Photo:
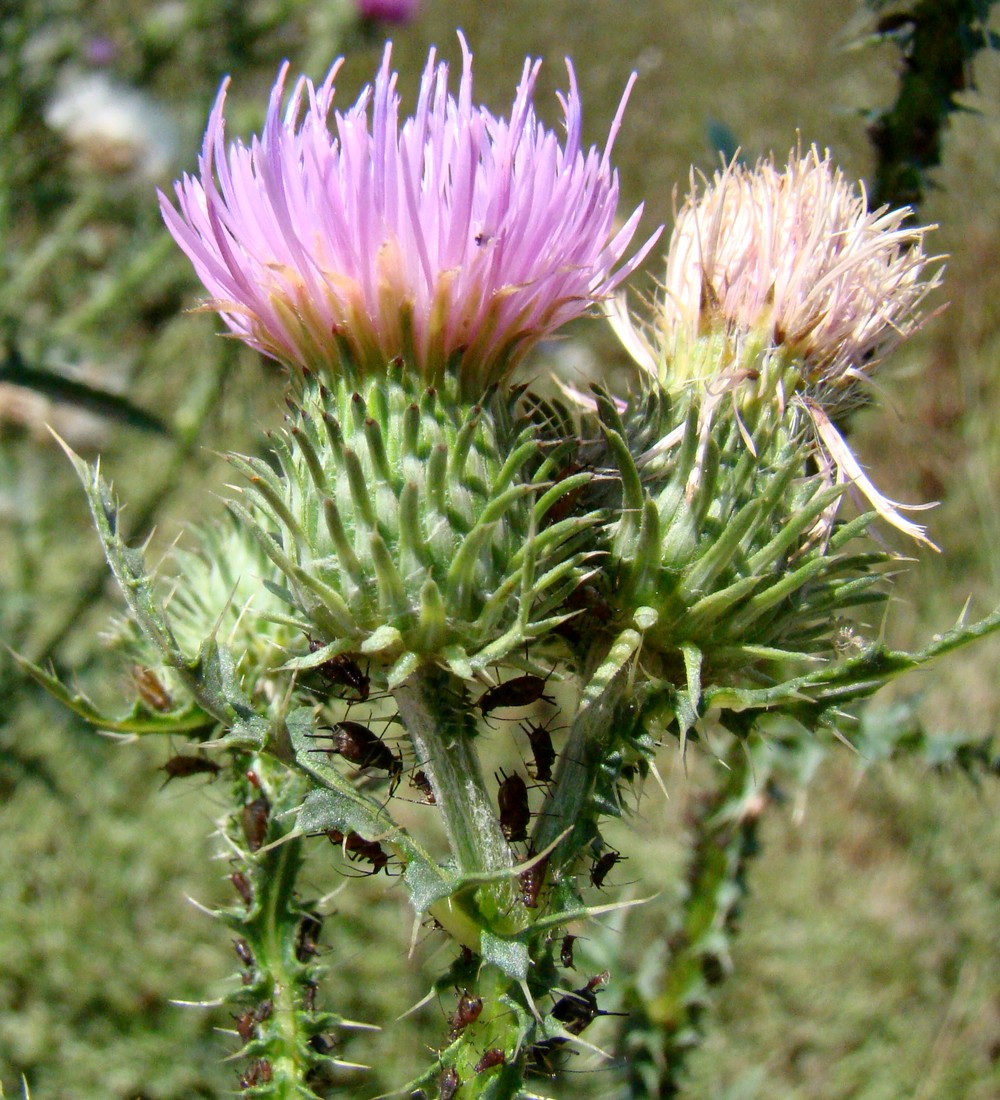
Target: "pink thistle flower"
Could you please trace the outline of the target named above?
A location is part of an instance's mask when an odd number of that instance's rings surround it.
[[[783,172],[769,158],[750,168],[734,163],[702,183],[701,194],[693,176],[690,194],[676,218],[668,254],[660,323],[666,336],[692,336],[724,326],[731,332],[755,332],[803,364],[805,380],[840,389],[867,372],[889,349],[919,327],[921,302],[940,279],[940,270],[927,279],[923,239],[929,228],[906,225],[910,209],[869,211],[864,188],[855,189],[815,146],[802,155],[793,151]]]
[[[224,83],[208,124],[197,177],[185,176],[176,186],[179,211],[161,194],[164,220],[212,296],[209,302],[236,336],[291,367],[378,372],[398,354],[431,380],[457,367],[463,393],[474,398],[507,373],[536,342],[608,296],[642,260],[659,234],[619,267],[643,211],[640,206],[616,233],[614,227],[620,184],[608,160],[634,76],[625,91],[603,152],[581,149],[581,104],[572,67],[568,61],[569,93],[559,96],[567,129],[564,143],[537,121],[531,100],[540,62],[526,62],[508,121],[472,103],[472,56],[460,35],[464,63],[457,98],[448,92],[447,65],[437,63],[432,49],[422,78],[415,115],[399,126],[399,100],[388,46],[373,88],[365,88],[355,105],[331,116],[339,60],[319,89],[302,77],[282,113],[287,65],[279,73],[260,138],[224,145]]]

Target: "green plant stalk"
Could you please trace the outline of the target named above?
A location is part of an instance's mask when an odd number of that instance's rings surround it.
[[[451,849],[460,874],[476,874],[509,869],[514,864],[510,848],[501,831],[496,811],[487,794],[474,744],[475,723],[464,687],[456,677],[435,666],[423,665],[392,691],[404,724],[413,742],[420,766],[429,774]]]
[[[277,763],[258,756],[252,766],[259,782],[259,791],[238,783],[242,805],[233,822],[243,818],[234,840],[242,855],[240,866],[252,899],[247,906],[222,910],[219,915],[239,936],[251,954],[240,958],[246,968],[241,988],[232,998],[243,1019],[253,1021],[253,1033],[242,1050],[248,1060],[243,1079],[244,1095],[279,1100],[318,1100],[308,1078],[330,1060],[311,1045],[309,1040],[337,1018],[316,1011],[312,1003],[320,970],[309,956],[299,951],[298,934],[304,913],[296,898],[296,884],[303,860],[303,837],[293,835],[295,817],[289,813],[301,800],[306,786],[300,778]],[[269,804],[260,818],[247,812],[253,804],[262,805]],[[254,821],[267,821],[263,829]]]
[[[669,1099],[681,1095],[687,1059],[703,1040],[712,988],[723,982],[729,969],[727,946],[736,933],[739,908],[746,893],[746,868],[759,849],[757,838],[763,786],[771,769],[766,752],[753,752],[752,744],[735,741],[718,770],[722,778],[715,789],[699,797],[690,824],[691,846],[687,869],[688,889],[677,925],[667,940],[668,960],[659,992],[646,1001],[633,991],[627,1002],[629,1015],[619,1037],[619,1053],[628,1069],[620,1099],[636,1100],[653,1095]]]
[[[891,14],[879,21],[876,37],[896,43],[902,59],[897,97],[892,106],[876,114],[867,131],[877,156],[872,192],[872,207],[909,205],[916,208],[923,202],[932,170],[940,165],[945,133],[952,114],[966,109],[958,97],[974,86],[973,62],[979,50],[998,47],[998,36],[989,27],[989,10],[996,0],[920,0],[899,11],[897,4]],[[883,0],[869,0],[869,6],[878,11],[884,6]]]
[[[292,915],[290,904],[302,858],[302,841],[297,839],[288,842],[267,855],[257,880],[265,888],[257,942],[259,966],[266,972],[274,1005],[273,1014],[275,1025],[267,1036],[273,1079],[272,1095],[279,1100],[303,1095],[306,1066],[301,1065],[300,1048],[309,1037],[300,1032],[299,1016],[302,1006],[301,990],[297,986],[298,975],[292,970],[289,947],[294,948],[296,920]]]
[[[392,692],[421,766],[428,772],[458,872],[470,876],[496,876],[477,887],[475,908],[460,907],[455,915],[469,918],[483,933],[501,930],[508,933],[523,925],[527,914],[519,899],[511,849],[500,828],[497,812],[487,795],[474,742],[477,727],[463,682],[436,666],[422,665]],[[419,1083],[438,1086],[440,1095],[452,1095],[448,1090],[457,1082],[463,1099],[511,1100],[522,1094],[527,1048],[523,1042],[527,1016],[520,1004],[518,982],[484,958],[467,994],[480,1004],[472,1020],[452,1019],[450,1043],[440,1054],[438,1063]],[[503,1053],[502,1063],[480,1069],[486,1052]],[[477,953],[485,954],[483,946],[476,942]],[[452,922],[440,921],[447,931]]]
[[[585,690],[558,767],[553,788],[543,806],[532,840],[532,848],[536,853],[546,849],[568,830],[572,830],[558,845],[550,861],[551,868],[568,866],[591,838],[590,818],[583,814],[594,788],[598,769],[610,750],[614,733],[616,712],[630,688],[631,658],[641,642],[638,632],[626,629],[600,660]]]

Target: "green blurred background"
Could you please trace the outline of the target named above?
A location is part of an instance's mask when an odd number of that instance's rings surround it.
[[[0,311],[6,371],[40,370],[30,386],[0,387],[0,635],[16,651],[50,660],[106,701],[123,690],[97,638],[116,606],[71,468],[42,426],[48,422],[115,480],[137,538],[152,533],[153,560],[190,520],[220,513],[221,450],[247,449],[280,414],[280,378],[253,354],[217,336],[213,317],[182,312],[198,300],[193,274],[160,225],[153,189],[193,166],[207,112],[223,73],[232,72],[230,123],[235,132],[257,126],[279,59],[320,78],[337,52],[350,51],[337,101],[347,105],[374,70],[386,31],[344,32],[344,4],[303,2],[27,0],[0,8],[0,220],[4,263]],[[976,785],[923,763],[867,761],[844,751],[824,759],[814,779],[769,812],[738,939],[707,1043],[693,1059],[688,1097],[985,1100],[1000,1094],[1000,794],[992,780]],[[238,1091],[227,1012],[171,1003],[216,998],[237,979],[228,935],[184,900],[221,901],[228,869],[207,840],[226,799],[199,779],[161,785],[166,744],[120,745],[96,736],[18,678],[5,649],[0,657],[0,1082],[15,1096],[23,1073],[35,1098],[218,1098]],[[566,55],[577,65],[588,139],[601,144],[630,71],[640,75],[616,148],[626,210],[645,200],[647,233],[669,216],[692,166],[715,168],[718,148],[736,140],[748,158],[812,142],[829,147],[850,178],[871,176],[865,113],[894,99],[899,58],[889,46],[865,44],[872,14],[861,1],[510,0],[502,4],[425,0],[421,18],[393,34],[405,105],[409,105],[430,43],[455,62],[459,26],[475,52],[478,95],[496,111],[507,111],[526,53],[546,59],[537,100],[552,123]],[[1000,382],[1000,54],[982,54],[965,103],[976,111],[955,116],[922,218],[939,224],[932,247],[950,256],[940,315],[890,361],[882,404],[857,421],[856,446],[880,487],[901,500],[941,500],[928,523],[943,552],[905,565],[886,626],[892,643],[907,645],[951,625],[970,599],[970,617],[990,609],[1000,588]],[[403,890],[380,877],[339,894],[324,934],[337,1010],[386,1030],[345,1038],[342,1056],[378,1066],[368,1075],[345,1075],[341,1096],[374,1096],[408,1079],[412,1054],[439,1039],[448,1007],[432,1002],[405,1021],[391,1022],[425,993],[436,964],[433,940],[408,953],[411,921]],[[620,836],[632,897],[661,891],[656,902],[610,923],[577,947],[581,966],[656,976],[658,914],[677,900],[681,842],[704,760],[684,771],[668,746],[659,761],[672,797],[650,790],[635,836]],[[989,734],[996,730],[999,648],[995,638],[900,686],[870,721],[917,721],[934,730]],[[142,92],[141,121],[154,153],[137,165],[127,148],[101,155],[57,111],[95,111],[79,90],[95,72]],[[608,1095],[615,1066],[580,1056],[563,1084],[538,1090],[566,1098]],[[616,366],[622,359],[596,321],[576,327],[572,339]],[[612,1019],[596,1022],[587,1039],[612,1045]],[[650,293],[657,263],[633,285]]]

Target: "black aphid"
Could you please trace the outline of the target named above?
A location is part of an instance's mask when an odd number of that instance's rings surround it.
[[[483,1008],[483,1003],[481,998],[470,993],[468,989],[464,989],[461,994],[455,1012],[449,1022],[452,1039],[456,1037],[466,1027],[478,1020]]]
[[[334,656],[318,665],[315,670],[329,687],[340,687],[348,690],[356,696],[356,701],[367,702],[370,692],[370,677],[367,672],[363,672],[356,658],[350,654],[345,653]],[[323,643],[310,639],[309,646],[310,652],[314,653],[323,648]],[[347,698],[342,693],[338,697]]]
[[[174,778],[184,778],[197,774],[208,774],[216,777],[221,771],[221,766],[215,762],[199,755],[178,754],[168,760],[161,769],[167,774],[167,778],[164,782],[163,787]]]
[[[599,857],[592,866],[589,879],[594,887],[601,888],[607,876],[615,865],[624,858],[617,850],[611,849]]]
[[[343,721],[335,724],[328,733],[313,734],[314,738],[330,739],[332,745],[326,749],[317,749],[312,751],[338,754],[360,769],[374,768],[386,772],[395,785],[398,781],[403,769],[401,756],[393,752],[385,742],[368,727],[358,722]]]
[[[323,917],[317,913],[309,912],[304,914],[300,921],[297,929],[295,954],[298,961],[304,963],[319,953],[319,938],[323,925]]]
[[[537,908],[538,898],[545,880],[547,869],[548,857],[546,856],[518,875],[521,888],[521,900],[526,908]]]
[[[438,1100],[453,1100],[457,1092],[461,1082],[457,1072],[453,1067],[448,1067],[443,1070],[438,1082]]]
[[[499,1048],[493,1048],[486,1051],[474,1067],[474,1071],[477,1075],[497,1066],[506,1064],[506,1056],[504,1051]]]
[[[498,802],[501,829],[504,836],[510,842],[526,840],[530,816],[527,787],[524,781],[516,772],[508,776],[501,772],[499,777]]]
[[[535,773],[535,779],[540,782],[552,782],[552,768],[557,755],[554,749],[550,731],[545,725],[532,723],[522,723],[520,727],[529,739],[534,759]]]
[[[414,772],[410,778],[410,784],[422,792],[423,796],[423,802],[430,805],[436,805],[436,797],[430,780],[425,771],[421,769]]]
[[[485,690],[476,703],[484,717],[498,709],[529,706],[541,700],[552,704],[556,703],[554,698],[544,693],[548,678],[530,674],[525,674],[489,688]]]
[[[388,872],[389,855],[382,848],[378,842],[367,840],[354,831],[345,834],[338,830],[332,829],[325,832],[331,843],[342,846],[349,859],[355,862],[367,862],[373,867],[372,874],[376,874],[381,870]]]
[[[242,827],[250,852],[257,852],[263,845],[267,831],[269,819],[270,805],[266,797],[262,796],[245,805],[242,812]]]

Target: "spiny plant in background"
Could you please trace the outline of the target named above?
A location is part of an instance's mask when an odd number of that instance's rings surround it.
[[[413,117],[401,124],[390,55],[353,108],[333,111],[336,64],[321,87],[301,79],[285,104],[286,68],[279,74],[260,138],[225,145],[225,87],[210,118],[198,176],[183,178],[163,214],[231,332],[288,368],[288,418],[268,436],[269,458],[229,456],[239,481],[226,525],[205,529],[155,577],[119,530],[118,507],[98,471],[73,457],[131,618],[118,632],[136,672],[137,700],[127,715],[110,717],[36,667],[33,675],[98,727],[191,737],[197,747],[167,763],[168,776],[225,768],[234,798],[219,835],[233,862],[234,903],[217,914],[234,932],[244,981],[231,999],[246,1060],[241,1083],[245,1096],[320,1096],[337,1089],[352,1068],[338,1057],[337,991],[317,955],[323,907],[297,893],[304,846],[330,844],[348,871],[401,875],[416,914],[454,944],[454,959],[434,988],[459,992],[437,1052],[402,1091],[448,1098],[534,1096],[532,1077],[556,1077],[594,1019],[610,972],[570,979],[574,930],[625,903],[605,902],[621,853],[603,835],[608,822],[631,814],[662,740],[703,743],[731,766],[732,788],[704,811],[714,821],[747,796],[770,728],[798,743],[841,725],[842,711],[900,673],[1000,626],[1000,616],[947,633],[920,654],[889,652],[847,616],[885,600],[892,558],[871,536],[880,517],[921,541],[927,538],[864,478],[833,420],[863,397],[866,374],[889,345],[918,324],[924,295],[937,284],[919,230],[868,204],[816,150],[793,152],[788,167],[728,168],[688,200],[673,234],[662,298],[646,324],[614,307],[615,326],[640,367],[632,393],[616,397],[600,386],[536,394],[512,372],[541,338],[611,297],[659,236],[627,258],[642,208],[616,229],[618,182],[609,160],[628,90],[603,151],[581,148],[580,101],[570,66],[563,141],[537,121],[531,99],[539,65],[526,62],[509,119],[474,106],[471,56],[465,44],[457,95],[431,53]],[[683,1025],[711,930],[693,912],[665,917],[683,927],[672,962],[678,1001],[646,1014],[662,1032]],[[723,891],[742,863],[740,831],[734,849],[709,834],[691,892]],[[873,506],[853,519],[840,516],[844,496],[857,489]],[[622,1049],[650,1049],[628,1020]],[[403,824],[395,808],[404,797],[423,806]]]
[[[918,206],[931,182],[929,173],[940,165],[944,138],[952,114],[968,109],[957,97],[975,90],[973,64],[979,52],[1000,47],[1000,35],[988,25],[995,0],[918,0],[906,4],[889,0],[868,0],[868,6],[879,15],[872,38],[879,42],[891,42],[899,51],[901,64],[897,98],[891,107],[870,113],[868,133],[877,158],[873,199],[878,203]]]

